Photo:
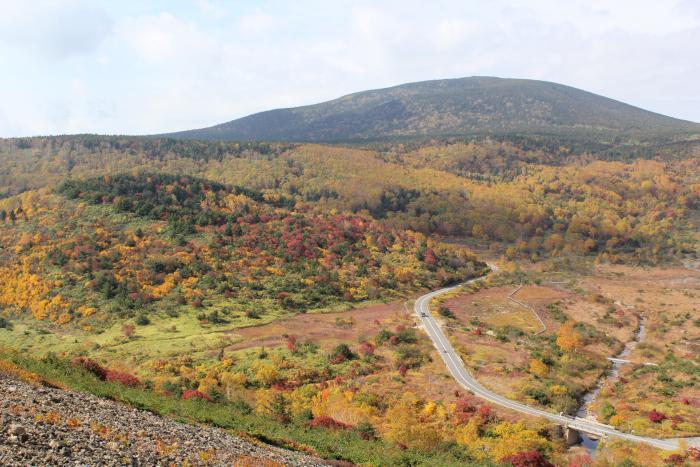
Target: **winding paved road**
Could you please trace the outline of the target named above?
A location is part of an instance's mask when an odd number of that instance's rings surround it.
[[[572,429],[601,437],[624,439],[630,441],[648,444],[661,449],[674,450],[679,447],[678,439],[658,439],[639,436],[621,432],[613,428],[584,419],[556,414],[539,409],[508,399],[490,391],[479,384],[466,368],[463,362],[431,314],[429,306],[432,299],[467,284],[483,280],[487,275],[466,282],[462,284],[437,290],[422,296],[415,301],[414,309],[425,329],[441,356],[447,368],[457,382],[464,388],[472,392],[476,395],[498,405],[526,414],[543,417],[561,425],[567,426]],[[494,273],[499,269],[495,266],[488,265]]]

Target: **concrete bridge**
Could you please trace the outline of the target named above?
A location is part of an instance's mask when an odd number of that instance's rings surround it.
[[[613,357],[608,357],[607,359],[615,363],[625,364],[632,363],[636,363],[629,360],[618,358]],[[647,366],[659,366],[655,363],[649,362],[643,362],[640,364]]]
[[[604,430],[614,430],[614,427],[600,423],[594,420],[574,417],[560,413],[563,418],[571,420],[562,424],[563,430],[563,437],[569,446],[577,444],[581,442],[581,433],[588,435],[588,437],[596,440],[607,439],[609,434]]]

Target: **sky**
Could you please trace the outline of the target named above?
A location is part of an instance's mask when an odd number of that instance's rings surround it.
[[[0,137],[82,133],[121,134],[149,134],[205,127],[264,110],[322,102],[353,92],[416,81],[478,75],[539,79],[567,84],[671,116],[700,122],[700,0],[431,0],[303,0],[287,1],[265,0],[118,0],[0,0]]]

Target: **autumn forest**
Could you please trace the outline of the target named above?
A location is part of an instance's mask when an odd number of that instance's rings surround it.
[[[138,137],[60,136],[0,140],[0,344],[3,366],[189,421],[209,423],[271,443],[342,462],[377,465],[634,465],[642,457],[663,463],[670,453],[621,441],[602,442],[595,453],[569,446],[557,425],[487,403],[455,384],[412,312],[414,299],[428,291],[486,276],[435,301],[432,307],[466,365],[490,390],[535,407],[575,416],[586,393],[602,383],[602,395],[587,408],[598,420],[623,431],[668,438],[700,436],[698,272],[700,205],[700,145],[697,140],[676,138],[621,142],[566,133],[405,139],[327,144],[204,141]],[[640,341],[618,380],[605,380],[613,357],[638,337],[640,322],[654,341]],[[674,453],[681,462],[697,462],[700,451],[691,447]]]

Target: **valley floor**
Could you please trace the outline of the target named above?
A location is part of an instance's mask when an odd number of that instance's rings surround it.
[[[526,285],[516,287],[517,281],[493,284],[482,289],[459,293],[440,302],[452,311],[453,317],[445,320],[445,325],[462,357],[481,384],[504,396],[556,412],[574,412],[584,392],[592,389],[601,377],[606,382],[592,404],[590,415],[600,422],[612,425],[623,431],[654,437],[695,437],[700,429],[700,401],[697,393],[699,321],[697,303],[700,277],[696,271],[682,268],[637,267],[616,265],[597,265],[587,272],[559,271],[546,270],[545,263],[529,265],[522,263]],[[633,339],[643,317],[646,321],[642,342],[632,347],[616,377],[604,378],[610,367],[607,358],[617,354]],[[572,352],[566,353],[557,348],[567,321],[572,322],[581,345]],[[534,313],[542,319],[547,328],[539,335],[534,333],[541,325]],[[517,302],[509,299],[515,290]]]

